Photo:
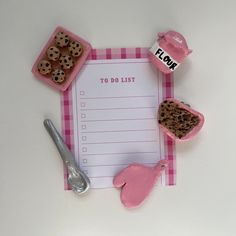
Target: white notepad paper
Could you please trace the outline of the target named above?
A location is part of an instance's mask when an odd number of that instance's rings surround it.
[[[98,188],[113,187],[112,183],[114,175],[131,163],[135,162],[142,163],[152,166],[162,159],[164,150],[162,136],[160,133],[157,122],[157,110],[162,97],[162,87],[156,71],[152,69],[147,59],[115,59],[113,60],[105,60],[87,61],[81,72],[72,87],[74,127],[74,150],[77,163],[81,168],[89,177],[91,181],[91,187]]]

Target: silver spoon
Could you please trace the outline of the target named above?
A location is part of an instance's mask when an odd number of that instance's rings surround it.
[[[90,181],[86,174],[80,170],[76,164],[75,159],[73,155],[64,142],[62,138],[54,126],[51,120],[49,119],[45,119],[44,121],[44,125],[49,134],[54,142],[56,146],[65,165],[67,166],[69,175],[68,178],[68,182],[72,188],[73,191],[78,194],[82,194],[86,192],[90,187]]]

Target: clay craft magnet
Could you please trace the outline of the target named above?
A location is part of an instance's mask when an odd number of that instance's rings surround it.
[[[61,91],[65,91],[76,77],[79,72],[84,64],[91,50],[91,45],[86,41],[80,37],[62,27],[58,26],[55,30],[41,52],[33,66],[32,71],[36,78],[48,84],[54,88]]]
[[[178,68],[178,67],[184,60],[192,51],[188,47],[187,43],[184,37],[179,33],[175,31],[169,31],[165,33],[158,33],[158,37],[156,42],[154,44],[150,49],[148,55],[151,62],[152,63],[162,72],[166,74],[171,73]]]
[[[199,112],[194,110],[190,107],[182,102],[172,98],[171,99],[167,99],[160,104],[158,112],[158,122],[162,130],[169,136],[173,139],[180,141],[185,141],[190,139],[196,135],[200,130],[202,127],[204,123],[204,116],[200,113]]]
[[[113,180],[113,185],[117,188],[121,188],[120,199],[124,206],[128,208],[133,208],[139,206],[147,197],[150,193],[161,174],[168,166],[168,160],[160,160],[154,167],[150,167],[136,163],[130,165],[124,169],[115,176]]]

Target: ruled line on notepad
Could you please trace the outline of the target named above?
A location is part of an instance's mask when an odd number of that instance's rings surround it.
[[[97,153],[85,154],[81,154],[81,156],[85,156],[100,155],[118,155],[122,154],[120,155],[127,154],[153,154],[158,153],[156,151],[154,152],[132,152],[120,153],[116,152],[118,153]]]
[[[84,131],[80,133],[105,133],[120,132],[139,132],[146,131],[144,132],[149,131],[156,131],[156,129],[142,129],[138,130],[139,129],[135,130],[116,130],[102,131]]]
[[[108,97],[80,97],[81,100],[92,99],[112,99],[127,98],[153,98],[157,96],[153,95],[145,95],[143,96],[124,96]]]
[[[145,140],[147,141],[143,140],[145,141],[124,141],[110,142],[100,142],[86,143],[82,143],[83,145],[87,145],[102,144],[109,144],[124,143],[135,143],[142,142],[140,143],[151,142],[158,142],[155,140]]]
[[[89,111],[104,110],[118,110],[129,109],[127,110],[134,109],[153,109],[157,107],[128,107],[126,108],[103,108],[89,109],[79,109],[82,111]]]
[[[134,118],[132,119],[114,119],[100,120],[81,120],[81,122],[99,122],[102,121],[100,122],[107,121],[119,121],[134,120],[154,120],[157,118]]]
[[[92,178],[114,178],[114,176],[89,176],[89,175],[87,176],[91,179]]]
[[[82,165],[81,167],[85,168],[88,167],[103,167],[118,166],[126,166],[132,163],[125,163],[123,164],[117,164],[103,165]],[[147,162],[143,162],[141,163],[145,165],[156,164],[156,162],[150,162],[152,163],[149,162],[145,163]]]

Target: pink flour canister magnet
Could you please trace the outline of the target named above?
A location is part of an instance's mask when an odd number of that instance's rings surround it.
[[[149,54],[149,58],[152,63],[161,71],[166,74],[170,73],[177,69],[178,67],[184,60],[192,51],[188,47],[187,43],[184,37],[179,33],[175,31],[169,31],[165,33],[158,33],[158,37],[157,40],[151,48],[150,47]]]

